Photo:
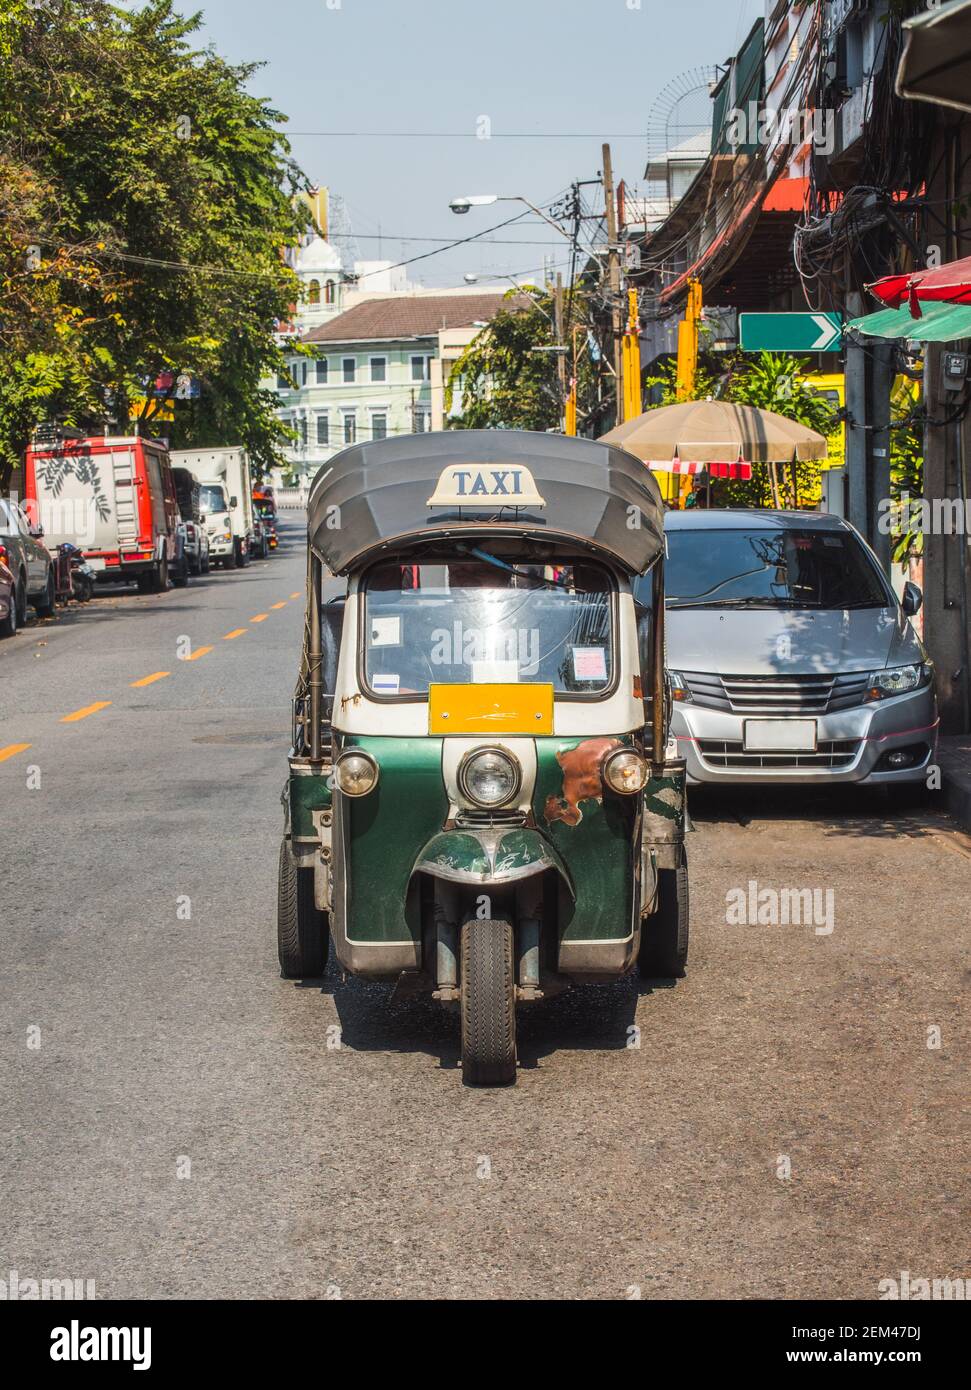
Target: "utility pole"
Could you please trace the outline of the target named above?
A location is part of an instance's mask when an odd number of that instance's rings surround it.
[[[624,393],[623,379],[622,348],[621,281],[616,210],[614,193],[610,144],[604,144],[602,148],[604,193],[608,238],[608,279],[610,296],[613,357],[616,382],[616,423],[622,422]]]
[[[641,367],[640,363],[638,297],[636,290],[628,289],[628,320],[623,339],[624,409],[624,422],[634,419],[642,413],[641,384]]]
[[[565,435],[573,437],[577,435],[578,364],[577,341],[578,329],[575,325],[572,330],[572,358],[571,375],[569,385],[569,392],[566,398],[564,415]]]
[[[564,348],[563,288],[562,273],[556,272],[554,299],[554,326],[555,342],[558,348]],[[567,394],[567,369],[564,350],[556,354],[557,374],[561,412],[565,413]],[[566,423],[564,418],[564,432],[568,432],[566,428]]]

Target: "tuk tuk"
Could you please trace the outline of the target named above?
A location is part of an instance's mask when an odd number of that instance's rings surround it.
[[[664,666],[663,507],[657,484],[641,462],[620,448],[582,439],[516,431],[447,431],[349,446],[318,471],[308,498],[308,604],[293,723],[279,869],[278,946],[284,978],[320,977],[332,941],[339,967],[351,974],[423,991],[460,1012],[463,1080],[471,1085],[507,1085],[516,1079],[516,1008],[572,985],[620,978],[632,971],[657,979],[683,975],[688,945],[688,885],[685,849],[685,766],[668,734],[671,707]],[[322,602],[324,568],[348,581],[345,596]],[[649,573],[645,599],[636,603],[631,582]]]

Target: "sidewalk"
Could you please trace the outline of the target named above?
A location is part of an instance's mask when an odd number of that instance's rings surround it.
[[[967,829],[971,832],[971,735],[958,735],[940,738],[938,761],[942,771],[942,792],[947,811]]]

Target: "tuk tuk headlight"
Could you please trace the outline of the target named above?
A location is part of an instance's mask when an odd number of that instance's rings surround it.
[[[643,790],[648,780],[648,766],[645,759],[636,751],[628,748],[621,748],[611,753],[604,762],[602,772],[603,780],[612,790],[625,795],[635,794]]]
[[[923,663],[883,669],[872,673],[869,678],[866,700],[873,701],[912,691],[929,681],[929,675],[925,674],[926,669]]]
[[[518,794],[521,784],[521,771],[517,760],[504,750],[496,748],[474,750],[463,759],[458,772],[458,784],[463,795],[472,803],[483,808],[499,807],[513,800]]]
[[[372,791],[379,781],[379,768],[377,762],[370,754],[357,749],[342,753],[335,764],[334,777],[337,786],[345,795],[356,797],[365,795]]]

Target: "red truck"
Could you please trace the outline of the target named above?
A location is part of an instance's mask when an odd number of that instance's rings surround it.
[[[187,571],[178,538],[179,511],[168,451],[160,441],[137,437],[67,437],[59,431],[52,438],[39,431],[27,452],[25,471],[26,508],[35,524],[41,525],[49,548],[67,540],[78,546],[101,581],[136,581],[141,592],[164,592],[170,577],[176,584],[185,582]]]

